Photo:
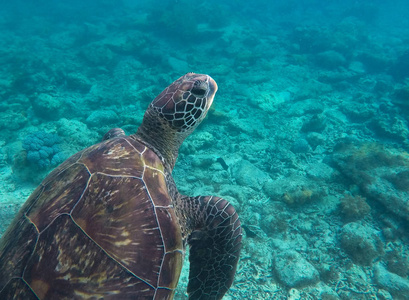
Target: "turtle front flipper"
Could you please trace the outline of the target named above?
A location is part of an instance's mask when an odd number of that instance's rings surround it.
[[[238,216],[233,206],[226,200],[218,197],[204,196],[198,197],[185,197],[186,204],[189,203],[190,210],[192,231],[187,240],[190,247],[190,252],[189,256],[190,264],[189,281],[187,290],[190,300],[211,300],[221,299],[230,287],[233,281],[240,252],[242,235],[241,232],[241,224]]]

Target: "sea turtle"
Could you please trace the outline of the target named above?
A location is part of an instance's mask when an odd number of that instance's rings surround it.
[[[103,141],[72,156],[50,173],[28,199],[0,241],[0,299],[172,299],[180,276],[186,244],[190,246],[190,271],[187,291],[190,299],[221,299],[232,284],[241,246],[241,228],[238,216],[232,205],[222,198],[211,196],[188,197],[178,193],[171,173],[175,163],[180,145],[204,118],[212,102],[217,89],[215,81],[208,75],[188,73],[175,81],[153,100],[146,111],[141,125],[135,134],[128,136],[119,128],[112,129],[104,136]]]

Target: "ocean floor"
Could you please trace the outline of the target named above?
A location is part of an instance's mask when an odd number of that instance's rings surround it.
[[[263,0],[258,4],[209,1],[201,3],[179,0],[160,7],[147,1],[136,4],[129,0],[112,6],[108,1],[68,4],[26,3],[23,9],[15,3],[0,12],[0,233],[4,231],[21,205],[46,175],[65,158],[99,141],[110,128],[121,127],[129,134],[135,132],[150,101],[174,80],[189,71],[209,74],[217,81],[219,89],[207,118],[182,146],[174,172],[176,182],[181,193],[191,195],[218,195],[232,202],[240,216],[244,229],[243,248],[234,284],[224,299],[409,299],[409,38],[408,8],[404,1],[393,4],[357,2],[344,3],[312,1],[308,4],[295,1],[273,4]],[[187,299],[186,291],[188,263],[186,262],[175,299]]]

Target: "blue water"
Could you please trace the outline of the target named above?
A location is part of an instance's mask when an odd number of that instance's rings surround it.
[[[224,197],[235,206],[244,225],[243,247],[235,282],[224,299],[405,299],[409,299],[409,62],[409,3],[404,1],[203,1],[2,1],[0,19],[0,235],[5,229],[20,206],[47,174],[65,158],[99,141],[110,128],[122,127],[128,135],[135,132],[150,101],[175,79],[188,72],[209,74],[216,80],[219,89],[207,118],[182,146],[174,174],[180,192],[189,195],[216,195]],[[187,275],[184,269],[175,299],[186,299]]]

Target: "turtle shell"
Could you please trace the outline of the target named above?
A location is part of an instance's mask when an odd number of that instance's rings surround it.
[[[143,299],[172,299],[179,277],[184,254],[181,230],[172,205],[172,200],[168,192],[165,170],[160,158],[143,144],[131,137],[124,136],[107,140],[74,155],[53,171],[31,195],[6,233],[0,246],[0,299],[7,299]]]

